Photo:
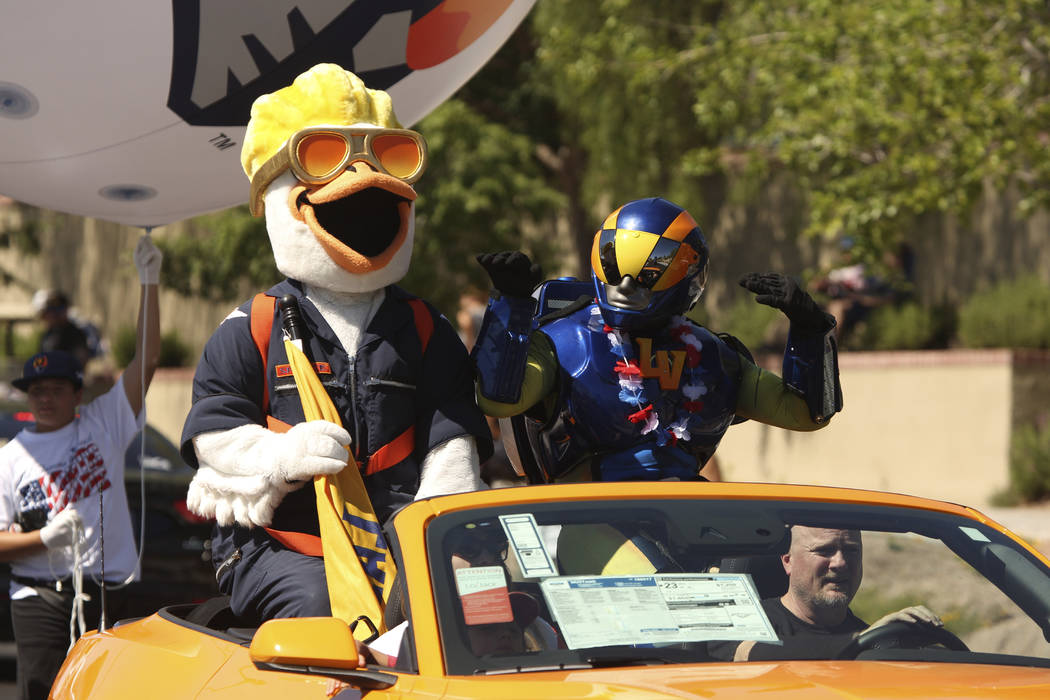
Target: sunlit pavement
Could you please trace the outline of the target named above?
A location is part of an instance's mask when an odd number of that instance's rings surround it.
[[[18,696],[17,689],[14,682],[15,678],[15,665],[13,660],[6,659],[0,660],[0,700],[17,700]]]
[[[981,512],[998,522],[1019,536],[1050,559],[1050,501],[1040,504],[1006,508],[996,508],[990,507],[978,508]]]

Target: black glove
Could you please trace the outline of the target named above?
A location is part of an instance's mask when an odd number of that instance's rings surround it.
[[[826,332],[835,326],[834,318],[829,314],[825,313],[806,291],[801,288],[795,279],[779,273],[749,273],[739,280],[739,284],[757,295],[755,301],[779,309],[788,317],[792,324],[802,330]]]
[[[478,262],[487,272],[492,282],[493,287],[502,294],[512,297],[530,297],[535,288],[543,279],[543,274],[540,265],[532,262],[526,254],[519,251],[504,251],[506,252],[481,254],[476,257]]]

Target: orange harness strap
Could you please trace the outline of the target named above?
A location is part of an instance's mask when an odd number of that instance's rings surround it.
[[[403,433],[380,448],[368,458],[365,469],[365,474],[370,475],[383,470],[400,462],[410,456],[414,448],[414,426],[410,426]]]
[[[414,447],[414,426],[410,426],[403,433],[380,448],[368,458],[365,469],[365,475],[374,474],[402,461],[412,454]],[[407,300],[413,313],[414,322],[421,345],[423,354],[425,354],[434,329],[433,317],[422,300],[417,298]]]
[[[307,556],[318,557],[323,557],[322,539],[318,536],[292,531],[282,531],[269,528],[264,528],[267,533],[275,540],[288,549]]]
[[[250,325],[252,337],[261,357],[263,365],[263,412],[267,414],[269,398],[268,373],[267,365],[268,351],[273,321],[276,298],[259,292],[253,299],[250,308]]]
[[[260,292],[252,300],[250,317],[252,337],[262,359],[264,376],[263,410],[267,412],[269,399],[268,374],[268,350],[274,317],[276,298]],[[366,461],[365,475],[373,474],[394,465],[407,458],[414,450],[414,426],[410,426],[407,430],[372,454]],[[303,533],[264,528],[269,535],[288,549],[310,556],[323,556],[320,537]],[[422,300],[416,298],[408,300],[423,353],[425,353],[434,329],[433,317]],[[276,432],[286,432],[292,427],[287,423],[267,414],[267,428]]]
[[[263,528],[267,533],[286,548],[308,556],[323,557],[322,541],[319,536],[299,532],[278,530],[270,528]],[[283,433],[289,431],[292,425],[268,415],[267,420],[267,428],[274,432]]]
[[[422,348],[422,353],[425,355],[428,345],[434,329],[434,321],[431,314],[422,300],[417,298],[407,300],[413,312],[414,321],[421,344]]]

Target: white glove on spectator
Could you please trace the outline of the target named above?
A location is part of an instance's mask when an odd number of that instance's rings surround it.
[[[139,240],[134,253],[134,261],[139,274],[140,283],[144,285],[151,284],[158,285],[163,255],[153,242],[149,235],[144,235]]]
[[[78,514],[73,508],[66,508],[57,515],[39,531],[41,540],[48,549],[62,548],[70,546],[73,542],[78,530],[82,529],[82,523]]]

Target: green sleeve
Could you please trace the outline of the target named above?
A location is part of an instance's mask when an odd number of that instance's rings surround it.
[[[554,349],[545,334],[535,331],[530,337],[530,342],[519,401],[513,404],[492,401],[482,396],[479,387],[477,393],[478,405],[486,415],[502,418],[523,413],[552,392],[555,386],[558,368]]]
[[[824,427],[829,422],[817,423],[812,420],[808,406],[804,398],[793,390],[776,374],[763,370],[741,355],[741,383],[737,399],[736,414],[759,422],[787,429],[802,431],[813,431]]]

